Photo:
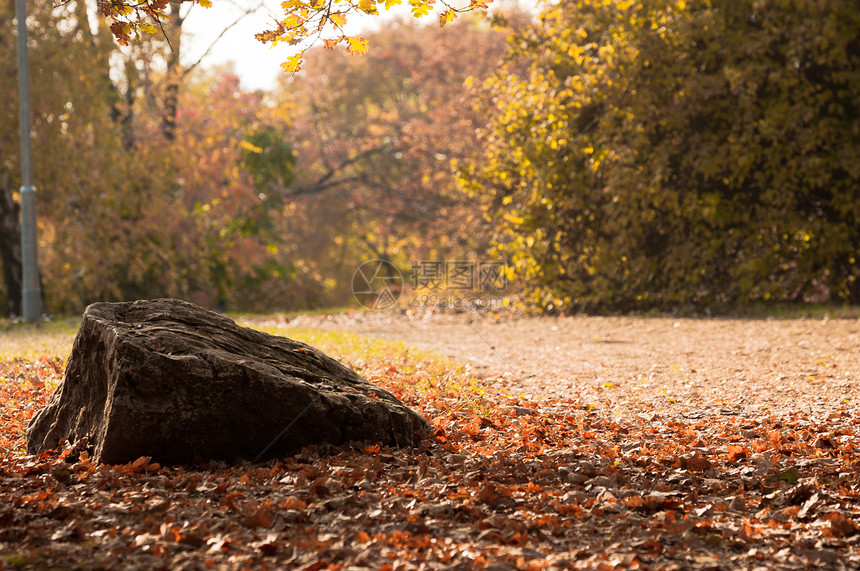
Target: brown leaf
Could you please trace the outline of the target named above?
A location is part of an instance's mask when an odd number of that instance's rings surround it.
[[[251,547],[257,549],[262,555],[267,556],[275,555],[278,550],[278,533],[268,533],[264,539],[251,543]]]
[[[809,517],[809,513],[815,506],[819,501],[819,494],[814,492],[806,501],[797,513],[797,519],[804,519]]]
[[[820,433],[815,439],[812,443],[812,447],[819,449],[829,449],[836,448],[836,446],[832,440],[826,435]]]
[[[329,480],[324,476],[320,476],[312,481],[309,485],[308,489],[312,496],[323,498],[331,495],[331,490],[329,486]]]
[[[860,533],[860,527],[851,519],[840,513],[833,513],[825,516],[825,519],[829,520],[830,525],[829,532],[833,537],[838,538],[848,537]]]
[[[266,506],[265,506],[245,515],[242,522],[247,527],[253,527],[268,528],[272,526],[273,522],[273,516],[271,510]]]
[[[681,467],[689,471],[704,471],[710,469],[712,466],[711,462],[705,457],[696,452],[697,453],[681,458],[680,461]]]

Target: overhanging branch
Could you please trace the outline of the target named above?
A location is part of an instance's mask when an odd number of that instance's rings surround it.
[[[385,152],[389,148],[390,144],[384,144],[364,151],[343,160],[335,166],[330,168],[314,182],[293,186],[283,189],[282,194],[285,198],[319,193],[334,188],[353,183],[366,181],[366,177],[362,175],[357,175],[337,177],[351,166]]]

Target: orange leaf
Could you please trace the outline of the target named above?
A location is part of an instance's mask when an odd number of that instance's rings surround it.
[[[748,453],[746,448],[738,445],[728,445],[728,456],[729,460],[735,462],[741,459],[748,457]]]
[[[833,513],[825,517],[829,520],[830,526],[829,533],[834,537],[839,538],[851,536],[860,533],[860,527],[851,519],[839,513]]]
[[[355,537],[355,541],[358,543],[365,543],[370,542],[371,538],[367,532],[363,530],[362,530],[357,533]]]
[[[142,456],[136,460],[132,463],[131,467],[133,471],[137,471],[142,468],[149,464],[151,457],[146,456]]]

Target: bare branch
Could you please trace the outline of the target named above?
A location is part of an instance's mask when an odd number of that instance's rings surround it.
[[[264,3],[262,0],[252,8],[246,8],[245,11],[230,24],[222,30],[220,34],[213,40],[200,57],[192,64],[187,67],[183,70],[183,77],[187,75],[200,65],[202,61],[206,58],[215,46],[224,36],[228,31],[240,23],[244,19],[258,10],[263,7]]]
[[[294,186],[284,190],[283,195],[287,197],[292,197],[319,193],[329,189],[339,187],[349,183],[366,182],[367,178],[363,175],[357,175],[341,178],[333,178],[350,166],[384,152],[388,149],[389,145],[384,144],[377,147],[372,148],[357,154],[340,162],[337,166],[329,168],[326,173],[315,181],[309,184]]]

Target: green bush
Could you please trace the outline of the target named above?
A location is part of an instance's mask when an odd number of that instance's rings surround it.
[[[547,4],[538,24],[513,39],[513,55],[506,67],[484,86],[493,120],[485,133],[485,155],[462,171],[466,188],[483,199],[488,218],[500,221],[496,247],[532,291],[533,301],[545,307],[619,310],[805,300],[859,302],[858,265],[860,194],[860,12],[852,1],[781,0],[641,1],[563,0]]]

